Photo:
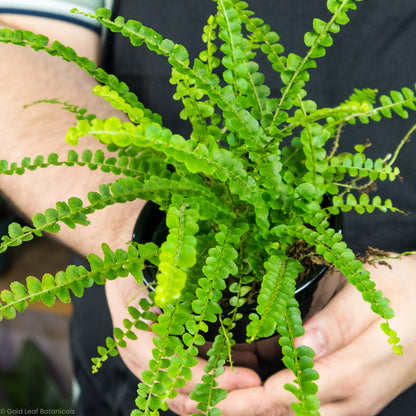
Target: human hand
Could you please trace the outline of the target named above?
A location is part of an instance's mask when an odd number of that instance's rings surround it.
[[[133,277],[128,277],[106,282],[106,295],[114,327],[118,327],[123,328],[123,319],[130,318],[127,308],[133,296],[136,302],[142,297],[147,296],[147,291],[141,289],[138,285]],[[152,353],[154,346],[152,340],[156,335],[151,331],[143,331],[132,328],[138,337],[135,341],[128,339],[126,348],[119,348],[120,355],[126,365],[133,374],[139,379],[143,370],[148,369],[148,363],[153,358]],[[198,364],[192,368],[193,379],[186,384],[183,388],[179,389],[177,398],[169,400],[169,408],[180,415],[186,415],[194,412],[196,403],[189,399],[189,395],[204,374],[204,368],[207,362],[203,358],[198,358]],[[249,388],[260,385],[261,381],[258,375],[253,371],[244,367],[226,367],[225,372],[218,378],[219,386],[228,390]],[[157,314],[158,310],[152,310]]]
[[[390,322],[401,338],[404,355],[399,357],[393,353],[384,333],[380,329],[381,318],[371,312],[369,305],[363,301],[358,291],[351,284],[346,284],[324,309],[315,315],[305,323],[306,334],[297,343],[311,346],[316,352],[316,369],[320,375],[318,396],[321,402],[321,416],[375,415],[393,399],[416,381],[416,330],[412,318],[416,313],[416,276],[416,256],[408,256],[398,260],[388,260],[391,268],[381,265],[367,267],[377,285],[390,300],[397,317]],[[280,416],[291,415],[290,403],[295,400],[292,394],[282,388],[285,383],[292,382],[293,376],[289,370],[285,369],[273,375],[262,385],[247,388],[235,389],[223,382],[223,388],[229,390],[228,397],[217,406],[222,409],[224,416]],[[189,409],[180,415],[189,416],[192,412],[192,403],[187,395],[179,395],[177,403],[180,409]]]

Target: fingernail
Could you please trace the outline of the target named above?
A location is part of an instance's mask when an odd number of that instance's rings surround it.
[[[320,358],[326,351],[326,342],[324,337],[322,333],[319,329],[315,328],[308,328],[301,339],[301,344],[308,346],[315,351],[315,359]]]

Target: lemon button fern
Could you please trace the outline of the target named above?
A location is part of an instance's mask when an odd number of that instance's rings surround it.
[[[30,174],[33,170],[63,165],[111,173],[118,178],[89,191],[87,204],[75,196],[33,216],[31,227],[12,223],[0,246],[0,253],[46,233],[58,233],[62,226],[73,228],[89,225],[89,215],[108,206],[138,199],[155,201],[166,214],[167,236],[161,244],[128,242],[128,248],[113,251],[104,243],[102,256],[89,254],[89,269],[73,265],[55,275],[29,276],[25,285],[16,282],[1,293],[0,316],[10,320],[38,300],[51,307],[57,298],[66,303],[92,285],[132,275],[139,284],[143,284],[143,270],[156,269],[156,286],[147,298],[128,305],[129,316],[92,358],[95,372],[129,340],[137,339],[135,329],[147,331],[149,320],[156,336],[149,369],[143,372],[133,415],[156,415],[192,376],[192,368],[212,322],[219,326],[209,351],[205,374],[191,395],[202,415],[220,415],[217,404],[227,396],[216,381],[232,357],[235,328],[249,299],[256,298],[258,303],[247,327],[248,342],[278,334],[283,364],[293,372],[294,382],[285,386],[294,396],[293,408],[297,415],[319,415],[316,381],[319,375],[313,368],[314,351],[307,347],[295,347],[295,339],[304,332],[295,290],[305,266],[292,256],[292,249],[300,240],[308,245],[315,256],[339,269],[383,320],[382,328],[396,353],[402,353],[397,333],[388,325],[394,314],[387,299],[378,290],[360,261],[331,223],[331,216],[353,210],[360,214],[376,211],[402,212],[390,200],[367,194],[376,181],[395,181],[400,175],[396,162],[398,154],[416,128],[411,126],[407,135],[399,140],[390,154],[372,160],[366,154],[367,144],[357,144],[352,153],[339,153],[343,126],[381,121],[394,113],[405,120],[416,109],[414,89],[407,87],[379,97],[375,89],[357,89],[335,108],[320,108],[306,95],[310,71],[319,69],[319,61],[348,22],[350,13],[359,7],[359,0],[327,0],[329,20],[314,19],[303,40],[308,51],[302,56],[286,51],[277,32],[250,10],[247,2],[234,0],[215,0],[217,9],[200,32],[205,45],[196,59],[191,60],[187,49],[139,22],[118,17],[112,18],[109,9],[98,9],[91,17],[110,30],[128,38],[133,46],[144,47],[166,58],[172,69],[170,82],[177,88],[174,98],[184,105],[178,117],[189,121],[193,132],[186,137],[168,129],[160,116],[144,106],[126,84],[59,42],[49,43],[45,36],[27,31],[0,29],[0,41],[38,50],[76,64],[98,81],[93,93],[125,113],[130,121],[124,122],[115,117],[100,119],[78,105],[51,98],[39,101],[58,105],[75,115],[76,124],[68,129],[66,140],[75,146],[85,136],[94,135],[111,153],[70,150],[65,158],[57,155],[29,155],[20,162],[0,160],[0,175]],[[264,53],[282,87],[275,98],[255,58]],[[162,311],[157,317],[152,310],[156,305]]]

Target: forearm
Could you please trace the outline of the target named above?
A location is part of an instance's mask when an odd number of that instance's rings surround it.
[[[8,65],[0,65],[0,115],[0,159],[17,162],[27,156],[47,155],[53,152],[65,157],[70,147],[64,140],[65,134],[69,126],[74,124],[74,116],[58,107],[47,104],[40,104],[23,109],[24,105],[43,98],[57,98],[88,108],[88,111],[103,117],[114,115],[114,110],[102,100],[94,96],[90,91],[96,82],[79,68],[41,52],[35,52],[30,49],[1,44],[0,49],[1,61]],[[86,201],[88,191],[97,189],[99,184],[111,182],[114,178],[109,174],[98,171],[91,172],[86,168],[62,166],[28,172],[21,176],[12,176],[0,175],[0,189],[18,208],[25,215],[30,218],[36,213],[55,206],[56,201],[65,201],[73,195]],[[135,219],[142,205],[141,200],[133,203],[114,205],[91,216],[92,225],[71,230],[64,226],[58,236],[66,244],[84,255],[90,252],[99,252],[101,242],[105,241],[113,247],[119,247],[129,240]],[[90,31],[71,25],[71,44],[78,52],[82,47],[84,53],[94,59],[98,59],[98,36]],[[80,145],[80,150],[84,148],[96,149],[102,146],[93,138],[86,138]],[[44,26],[43,32],[52,36],[56,28]]]

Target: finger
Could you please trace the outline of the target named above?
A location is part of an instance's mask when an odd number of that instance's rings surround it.
[[[218,383],[218,387],[230,391],[236,389],[242,389],[261,385],[261,380],[258,374],[253,370],[243,367],[234,367],[226,366],[222,375],[219,376],[216,380]],[[206,365],[207,361],[201,358],[197,358],[199,363],[194,367],[192,367],[192,373],[193,377],[192,380],[188,381],[184,387],[178,390],[181,394],[190,394],[194,389],[197,384],[201,382],[202,377],[205,373],[204,369]]]
[[[316,359],[327,355],[347,345],[367,328],[378,318],[372,311],[368,303],[364,302],[360,294],[355,287],[347,283],[321,311],[317,313],[305,323],[305,334],[296,340],[296,345],[306,345],[311,347],[316,353]]]
[[[179,415],[184,416],[199,412],[197,408],[197,402],[191,399],[189,395],[194,389],[196,385],[200,382],[203,375],[205,374],[204,369],[206,362],[205,360],[198,358],[198,364],[192,369],[193,379],[186,384],[184,388],[178,389],[178,394],[176,398],[167,401],[170,409]],[[242,389],[242,391],[254,388],[261,385],[261,379],[254,371],[243,367],[236,367],[232,369],[231,367],[226,367],[224,373],[216,379],[218,383],[217,388],[226,389],[228,392]]]
[[[316,362],[316,368],[320,374],[318,395],[322,403],[321,415],[345,415],[360,414],[371,415],[376,414],[395,397],[415,382],[414,370],[416,363],[416,358],[412,352],[413,343],[404,342],[404,347],[409,355],[398,356],[394,354],[384,334],[379,327],[381,319],[376,321],[362,334],[349,345]]]
[[[289,370],[285,369],[271,376],[262,386],[254,387],[247,389],[234,390],[230,392],[225,400],[219,403],[218,407],[222,410],[224,416],[264,416],[268,415],[279,416],[288,416],[293,414],[290,405],[296,399],[290,392],[284,389],[284,384],[293,382],[293,373]]]
[[[228,394],[227,398],[219,403],[217,406],[222,412],[222,416],[256,416],[265,415],[268,413],[262,413],[262,403],[265,399],[264,388],[263,386],[240,390],[234,390]],[[199,413],[196,402],[190,399],[190,397],[186,395],[178,395],[178,396],[173,403],[169,404],[169,408],[181,416],[189,416],[196,413]],[[281,414],[279,413],[275,413],[276,416]],[[281,413],[282,416],[285,413]]]

